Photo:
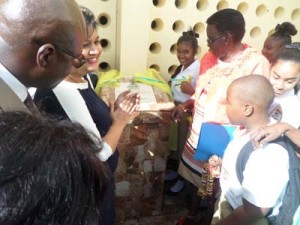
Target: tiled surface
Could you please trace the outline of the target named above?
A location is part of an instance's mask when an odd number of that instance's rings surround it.
[[[179,219],[183,217],[187,212],[188,206],[191,201],[191,195],[190,197],[191,190],[191,186],[186,184],[185,187],[181,193],[175,197],[169,197],[164,194],[163,196],[162,211],[159,215],[150,217],[142,217],[138,219],[128,219],[124,221],[118,221],[115,225],[175,225]],[[207,225],[202,220],[208,212],[202,209],[198,211],[197,220],[193,225]],[[172,169],[177,168],[176,161],[168,159],[167,168]],[[177,181],[175,180],[172,181],[164,182],[164,192],[170,188]],[[175,161],[175,166],[174,164]]]
[[[165,195],[164,194],[163,203],[163,210],[161,215],[152,217],[145,217],[138,219],[133,219],[120,222],[116,223],[116,225],[174,225],[177,223],[178,219],[182,218],[187,212],[187,208],[189,200],[189,188],[187,185],[186,187],[182,193],[175,197],[169,197]],[[201,219],[206,215],[206,211],[204,210],[199,212],[197,216],[198,220],[193,224],[190,225],[205,225]],[[170,187],[172,184],[172,182],[168,182],[164,184],[166,188]]]
[[[155,216],[151,217],[147,217],[138,219],[133,219],[120,222],[117,223],[117,225],[171,225],[176,224],[178,219],[182,217],[187,211],[186,207],[187,207],[186,199],[187,193],[187,189],[183,189],[185,190],[177,196],[175,197],[169,197],[164,195],[163,200],[163,206],[162,215]],[[167,182],[169,183],[165,183],[165,187],[168,188],[171,184],[172,186],[172,182]]]

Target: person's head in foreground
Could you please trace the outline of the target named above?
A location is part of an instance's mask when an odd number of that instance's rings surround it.
[[[296,42],[289,45],[286,45],[283,50],[281,50],[275,58],[271,66],[270,73],[271,71],[270,77],[270,81],[273,86],[276,96],[282,96],[294,90],[297,84],[299,84],[300,78],[300,42]]]
[[[226,108],[228,117],[231,123],[235,125],[242,125],[247,128],[254,129],[267,124],[269,120],[268,110],[274,99],[274,92],[272,86],[267,78],[263,76],[259,75],[249,75],[238,78],[232,82],[228,88],[227,93],[227,99]]]
[[[0,62],[9,71],[25,86],[30,87],[53,87],[59,83],[70,71],[72,66],[79,67],[86,61],[81,53],[83,43],[85,36],[84,34],[85,26],[78,4],[73,0],[45,0],[41,1],[31,0],[4,0],[0,2],[0,49],[1,53]]]
[[[262,53],[272,64],[276,56],[284,47],[284,46],[292,43],[292,39],[291,36],[293,36],[297,34],[297,30],[293,24],[289,22],[285,22],[281,24],[277,24],[277,25],[274,32],[266,38],[262,51]]]
[[[37,115],[33,115],[23,112],[6,112],[0,114],[0,212],[0,224],[11,225],[84,225],[88,224],[93,225],[99,224],[99,217],[103,196],[107,187],[107,170],[104,164],[98,158],[96,154],[100,151],[99,144],[95,143],[91,136],[87,133],[82,126],[66,121],[57,121]]]

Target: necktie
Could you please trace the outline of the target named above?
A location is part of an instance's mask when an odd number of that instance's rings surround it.
[[[24,103],[31,112],[36,112],[37,110],[37,109],[29,93],[27,93],[27,96],[25,100],[24,99]]]

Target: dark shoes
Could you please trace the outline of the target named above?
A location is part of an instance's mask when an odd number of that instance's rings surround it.
[[[176,192],[174,192],[170,189],[164,194],[170,197],[174,197],[180,194],[184,189],[183,187],[180,191]]]
[[[178,195],[184,190],[185,186],[185,182],[182,180],[177,180],[176,182],[165,194],[170,197],[173,197]],[[175,190],[177,191],[174,191]]]
[[[171,171],[165,175],[164,180],[164,181],[168,181],[166,182],[171,181],[172,181],[176,179],[177,179],[178,175],[177,171],[172,171],[174,170]]]

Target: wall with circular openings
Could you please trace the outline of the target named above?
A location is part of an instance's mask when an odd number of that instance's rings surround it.
[[[111,19],[110,20],[110,15],[107,14],[107,13],[103,13],[99,15],[98,18],[98,22],[101,27],[105,27],[110,25]]]
[[[175,0],[174,2],[175,6],[179,9],[181,9],[185,7],[186,7],[186,6],[188,2],[188,0]]]
[[[178,33],[183,31],[185,26],[184,22],[182,20],[178,20],[174,22],[172,27],[173,31],[177,32]]]
[[[216,10],[221,10],[229,7],[229,3],[225,0],[220,0],[222,1],[218,1],[220,2],[218,3],[216,8],[218,9]]]
[[[161,31],[163,28],[163,20],[160,18],[155,18],[151,23],[151,29],[155,31]]]
[[[238,4],[237,9],[239,11],[243,14],[246,14],[249,8],[249,6],[247,2],[240,2],[242,3]]]
[[[296,0],[276,1],[268,1],[254,0],[250,1],[242,0],[145,0],[139,0],[148,5],[149,13],[149,20],[142,25],[149,28],[149,33],[145,34],[141,32],[138,26],[134,27],[117,27],[117,19],[122,10],[118,6],[118,1],[124,1],[133,8],[135,7],[135,1],[131,0],[77,0],[78,3],[88,7],[94,12],[100,25],[98,29],[103,49],[99,64],[100,70],[115,69],[119,69],[116,65],[125,64],[129,65],[135,63],[134,57],[144,57],[147,62],[147,67],[156,69],[168,80],[178,64],[176,45],[178,39],[184,31],[193,28],[200,36],[198,40],[199,47],[198,52],[199,59],[208,49],[206,39],[206,20],[212,13],[225,8],[233,8],[238,10],[244,15],[246,23],[246,31],[243,42],[255,47],[260,51],[263,45],[265,39],[274,29],[276,25],[286,21],[289,21],[295,25],[298,30],[298,34],[291,38],[295,41],[300,41],[299,37],[300,31],[300,6]],[[122,45],[117,47],[116,37],[129,33],[145,40],[148,44],[145,48],[145,55],[141,54],[136,56],[131,56],[129,51],[130,57],[125,57],[119,60],[123,62],[116,62],[119,49],[122,49]],[[132,16],[138,21],[141,15],[137,14]],[[130,34],[127,43],[131,43]],[[140,71],[147,69],[141,67]]]
[[[160,7],[164,6],[164,5],[166,1],[167,0],[154,0],[152,1],[154,6],[156,7]]]
[[[207,9],[208,5],[209,5],[208,0],[198,0],[196,4],[196,8],[200,11],[203,11]]]
[[[161,52],[161,47],[160,43],[156,42],[154,43],[152,43],[149,47],[149,51],[154,54],[157,54]]]

